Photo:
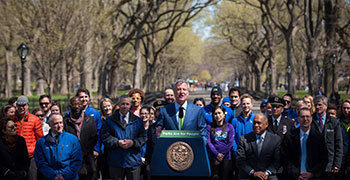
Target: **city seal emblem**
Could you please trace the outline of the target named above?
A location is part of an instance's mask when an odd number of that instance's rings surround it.
[[[182,172],[188,169],[192,165],[194,158],[193,150],[192,149],[190,145],[184,142],[181,141],[173,143],[167,150],[166,157],[167,162],[171,169],[172,169],[175,171]]]

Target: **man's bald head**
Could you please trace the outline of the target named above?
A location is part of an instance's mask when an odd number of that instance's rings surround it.
[[[261,113],[260,113],[256,115],[255,116],[253,122],[253,129],[254,133],[259,135],[263,134],[268,126],[268,121],[265,115]]]
[[[267,122],[268,123],[267,117],[263,114],[261,113],[257,114],[256,114],[254,118],[254,119],[259,118],[263,119],[262,120]]]

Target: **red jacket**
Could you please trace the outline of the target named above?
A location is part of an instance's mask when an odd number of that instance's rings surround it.
[[[29,158],[33,158],[36,142],[37,140],[43,136],[42,125],[41,121],[40,120],[37,116],[34,115],[29,113],[29,111],[27,111],[27,113],[25,117],[21,119],[20,120],[17,116],[15,123],[17,124],[17,129],[16,127],[17,134],[23,137],[24,137],[27,146],[29,157]]]

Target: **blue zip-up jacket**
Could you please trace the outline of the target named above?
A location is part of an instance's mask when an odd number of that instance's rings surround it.
[[[202,109],[205,117],[206,124],[208,125],[212,123],[213,121],[212,116],[212,112],[214,108],[212,104],[210,104],[206,106],[205,105]],[[227,122],[231,123],[233,118],[233,113],[232,109],[228,107],[223,104],[221,104],[225,109],[225,114],[226,122]]]
[[[65,180],[78,180],[78,172],[81,167],[82,161],[82,154],[81,147],[79,141],[75,135],[66,132],[62,132],[59,136],[59,140],[58,145],[56,139],[52,135],[50,130],[49,134],[41,138],[37,141],[34,156],[38,170],[44,175],[46,179],[55,179],[56,174],[61,174]]]
[[[241,136],[249,133],[253,131],[253,120],[255,116],[252,110],[251,112],[247,118],[245,119],[242,115],[243,112],[241,112],[239,116],[233,119],[232,124],[234,128],[235,133],[234,137],[233,150],[234,155],[236,158],[236,153],[239,142]]]
[[[119,109],[113,115],[109,116],[106,121],[103,125],[101,132],[102,141],[104,145],[108,148],[108,164],[113,167],[121,168],[138,167],[141,165],[141,147],[145,144],[146,138],[146,133],[141,119],[133,114],[130,110],[129,113],[129,121],[125,127],[121,124]],[[133,146],[128,149],[124,149],[119,147],[118,140],[133,140]]]
[[[95,126],[96,124],[97,134],[97,138],[98,136],[97,142],[94,148],[94,150],[100,153],[102,153],[102,148],[103,150],[102,144],[100,132],[101,132],[102,122],[100,113],[95,109],[90,106],[92,105],[88,105],[85,111],[84,112],[88,115],[92,116],[94,118]],[[70,112],[70,109],[67,113],[68,116]]]

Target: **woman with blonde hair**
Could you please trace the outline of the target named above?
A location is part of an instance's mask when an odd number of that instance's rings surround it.
[[[113,114],[113,103],[111,99],[107,98],[102,98],[104,99],[101,99],[99,106],[102,116],[102,120],[104,121],[107,117]]]
[[[303,98],[303,100],[307,105],[310,110],[311,110],[311,114],[313,114],[315,111],[315,107],[313,101],[313,97],[310,95],[305,95]]]

